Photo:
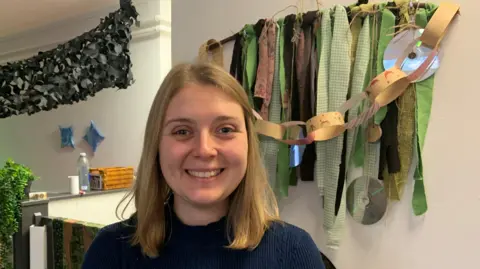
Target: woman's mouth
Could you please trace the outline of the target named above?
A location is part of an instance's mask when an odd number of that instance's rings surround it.
[[[217,176],[222,172],[224,171],[223,167],[222,169],[218,169],[207,171],[186,170],[185,171],[190,175],[197,178],[202,178],[207,179],[212,178]]]

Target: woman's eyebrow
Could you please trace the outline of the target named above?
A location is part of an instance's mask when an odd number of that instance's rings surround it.
[[[216,117],[214,121],[215,122],[229,121],[230,120],[238,121],[239,119],[236,117],[226,115],[223,115]]]
[[[192,119],[183,117],[178,117],[180,118],[174,118],[170,119],[165,122],[165,126],[168,126],[169,124],[176,123],[184,123],[193,124],[196,122]],[[225,115],[220,115],[222,116],[217,116],[214,120],[215,123],[220,122],[232,120],[234,121],[238,121],[240,120],[236,117]]]
[[[165,122],[165,126],[168,126],[169,124],[176,123],[193,123],[195,122],[191,119],[187,118],[172,118]]]

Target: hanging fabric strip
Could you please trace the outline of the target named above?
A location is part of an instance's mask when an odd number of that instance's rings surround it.
[[[269,78],[269,62],[268,39],[268,25],[266,25],[271,23],[267,21],[258,40],[258,64],[256,78],[256,82],[254,90],[254,106],[256,110],[261,112],[262,105],[266,97]],[[261,116],[264,118],[269,116],[261,113]]]
[[[316,40],[315,39],[317,51],[317,61],[319,61],[321,56],[321,51],[322,45],[321,47],[322,41],[322,27],[321,29],[322,21],[322,12],[319,10],[318,12],[316,26],[314,29]],[[316,103],[316,92],[315,94],[315,105]],[[316,109],[316,104],[314,108]],[[318,69],[318,64],[317,67]],[[318,71],[317,74],[318,76]]]
[[[257,56],[258,47],[256,35],[255,30],[253,25],[246,25],[244,29],[244,45],[245,49],[244,62],[244,71],[245,76],[244,77],[244,87],[248,94],[251,104],[253,104],[253,95],[252,90],[254,87],[256,79],[257,61],[258,61]]]
[[[385,4],[380,4],[375,7],[379,9],[379,13],[375,13],[370,16],[371,52],[370,50],[371,58],[367,72],[365,84],[365,89],[368,89],[371,80],[379,74],[381,74],[384,70],[382,63],[383,63],[383,55],[386,47],[392,38],[389,34],[394,32],[395,18],[391,11],[385,8]],[[355,143],[354,162],[356,166],[362,166],[367,165],[367,167],[363,167],[366,176],[377,178],[379,169],[380,145],[379,143],[369,143],[367,137],[364,137],[366,133],[364,129],[366,125],[364,126],[358,126],[357,135]],[[365,163],[364,156],[367,151],[368,155],[368,163]],[[368,149],[366,152],[364,143],[368,143]],[[375,118],[378,118],[379,113],[375,113]]]
[[[373,7],[380,12],[375,13],[371,16],[372,24],[371,31],[372,37],[376,43],[372,43],[373,47],[372,52],[370,76],[372,76],[369,81],[374,77],[380,74],[384,71],[383,64],[383,56],[386,44],[384,48],[383,46],[387,42],[388,36],[386,32],[395,30],[393,27],[389,28],[389,23],[383,24],[384,19],[389,22],[388,15],[383,16],[383,14],[386,9],[384,9],[386,4],[382,3]],[[368,143],[368,152],[367,150],[368,157],[367,161],[364,165],[363,170],[363,174],[369,177],[377,177],[379,169],[379,162],[380,144],[375,142],[370,143],[368,137],[362,136],[364,143]],[[373,122],[377,122],[377,118],[379,117],[383,120],[383,115],[386,111],[386,107],[383,107],[375,114]],[[370,127],[366,124],[358,129],[365,130],[362,128],[368,128]],[[364,149],[361,153],[365,154]],[[364,134],[368,132],[361,132]]]
[[[286,89],[286,82],[284,58],[285,34],[284,32],[285,28],[285,23],[283,19],[279,19],[278,22],[279,27],[278,32],[279,45],[277,47],[278,68],[276,65],[276,70],[278,69],[278,79],[280,90],[280,94],[281,122],[286,122],[286,115],[287,111],[285,106],[283,106]],[[284,143],[278,143],[277,171],[276,188],[277,196],[283,198],[288,196],[289,178],[289,174],[290,166],[285,164],[289,163],[289,146]],[[272,94],[272,102],[271,113],[277,106],[276,94],[277,95],[275,86],[274,88]],[[272,114],[271,117],[277,116]],[[274,82],[274,87],[275,83],[276,79]]]
[[[309,42],[310,46],[309,61],[307,70],[306,87],[304,106],[307,106],[303,110],[303,117],[307,120],[315,115],[316,105],[317,79],[319,60],[318,62],[317,45],[317,41],[316,34],[320,25],[319,14],[316,12],[311,14],[314,15],[313,22],[309,24],[308,32],[310,36],[310,40]],[[315,181],[315,169],[316,153],[315,142],[304,146],[305,148],[302,161],[303,165],[300,167],[302,180],[307,181]]]
[[[292,55],[292,59],[291,86],[291,90],[289,93],[289,119],[295,121],[300,120],[300,110],[298,101],[299,89],[299,85],[297,77],[297,65],[299,64],[298,55],[298,51],[302,49],[302,43],[300,39],[303,37],[301,29],[303,15],[298,14],[294,16],[293,32],[292,41],[293,48]],[[298,182],[299,172],[298,172],[304,147],[300,147],[297,145],[292,145],[290,148],[290,155],[294,158],[300,160],[299,164],[290,168],[290,179],[289,181],[291,186],[296,186]]]
[[[385,8],[386,4],[382,3],[377,6],[380,11],[381,15],[377,18],[382,21],[378,25],[380,26],[378,33],[378,44],[377,49],[376,60],[374,64],[376,64],[376,71],[375,76],[385,71],[383,63],[384,55],[386,49],[392,39],[393,39],[396,25],[395,20],[395,16],[389,9]],[[374,120],[374,124],[380,125],[384,119],[386,115],[388,108],[387,106],[383,106],[375,115]]]
[[[287,110],[286,117],[286,121],[291,121],[290,100],[290,96],[294,85],[292,77],[294,71],[294,67],[293,63],[294,59],[294,44],[293,39],[294,33],[295,15],[291,14],[285,18],[284,35],[284,53],[285,79],[286,77],[285,84],[285,92],[282,96],[283,107]]]
[[[230,66],[230,73],[242,86],[243,84],[243,75],[241,71],[243,68],[242,58],[243,44],[243,34],[237,33],[232,54],[232,58]],[[240,31],[242,33],[243,31],[244,30]]]
[[[370,59],[371,43],[370,28],[370,19],[368,15],[363,21],[363,26],[362,26],[357,40],[356,55],[353,67],[352,75],[351,90],[351,96],[355,96],[363,91],[363,86],[367,79],[366,75]],[[347,130],[347,149],[346,154],[347,158],[346,163],[350,165],[350,158],[353,153],[353,147],[358,136],[359,128]],[[359,113],[359,107],[351,109],[349,114],[349,118],[353,119],[357,117]],[[357,18],[361,22],[362,19],[359,15]],[[355,21],[351,26],[355,25]]]
[[[265,27],[269,26],[268,27],[267,37],[268,41],[268,76],[265,97],[263,101],[260,113],[269,116],[269,108],[272,95],[274,73],[276,69],[275,61],[277,50],[276,48],[278,44],[277,35],[277,26],[276,22],[272,21],[271,20],[269,24],[267,20]],[[277,119],[280,121],[280,118]]]
[[[354,80],[353,79],[354,74],[353,67],[354,69],[356,51],[359,37],[362,26],[363,16],[358,16],[359,7],[352,10],[351,7],[347,7],[347,12],[352,18],[350,24],[350,31],[352,35],[352,39],[350,51],[351,51],[350,56],[351,69],[350,76],[350,81]],[[348,175],[350,155],[352,144],[353,135],[355,132],[355,128],[347,131],[343,138],[343,142],[341,158],[341,163],[339,169],[339,175],[338,180],[341,181],[346,182]],[[345,120],[351,119],[357,116],[358,107],[345,111],[344,116]],[[360,86],[360,92],[352,93],[352,88],[359,85],[355,85],[351,82],[347,95],[347,100],[353,95],[358,94],[362,91]],[[362,79],[362,83],[365,78],[365,73]],[[368,60],[367,63],[368,66]]]
[[[384,176],[383,173],[388,162],[389,172],[394,173],[400,171],[400,163],[398,151],[398,136],[397,132],[398,110],[395,103],[392,103],[392,105],[386,106],[384,110],[375,115],[375,124],[380,124],[382,129],[382,135],[380,143],[379,167],[378,174],[373,176],[378,178],[383,180]],[[378,54],[377,69],[382,71],[384,71],[383,60],[385,50],[393,38],[395,33],[396,19],[395,15],[388,9],[384,9],[382,13],[382,19],[378,49]],[[390,110],[391,107],[394,110]],[[386,118],[388,114],[390,116]],[[384,183],[388,185],[388,182]]]
[[[284,58],[285,74],[285,91],[282,96],[282,100],[283,108],[285,112],[284,116],[285,120],[283,122],[291,121],[292,117],[292,108],[291,99],[293,92],[296,87],[295,70],[295,37],[295,33],[294,31],[297,19],[295,14],[292,14],[285,17],[284,36],[284,50],[283,54]],[[295,152],[298,150],[298,146],[292,145],[294,146],[289,146],[289,150],[288,154],[290,160],[288,172],[289,173],[288,177],[289,185],[296,185],[296,177],[293,172],[299,164],[295,159],[299,159],[299,155]]]
[[[340,5],[336,5],[334,9],[334,18],[332,36],[328,86],[328,111],[336,111],[346,100],[349,87],[351,65],[350,64],[351,34],[349,27],[348,16],[344,7]],[[345,215],[345,199],[344,180],[339,180],[339,168],[341,161],[344,133],[326,141],[327,156],[326,161],[325,194],[325,204],[324,225],[328,235],[327,240],[328,245],[334,247],[338,245],[343,227]]]
[[[301,96],[305,89],[305,77],[303,71],[306,67],[305,56],[305,50],[309,50],[306,47],[306,40],[305,33],[301,27],[301,23],[299,23],[295,30],[297,33],[298,38],[296,43],[295,68],[295,72],[296,76],[297,86],[292,93],[291,105],[292,109],[292,120],[302,120],[301,116],[302,112],[303,104],[301,101]],[[298,178],[301,178],[300,169],[303,164],[303,159],[305,146],[295,145],[292,148],[292,154],[298,161],[298,165],[296,165],[292,171],[291,178],[292,176],[292,183],[297,181]]]
[[[375,75],[374,71],[374,67],[376,67],[376,63],[374,62],[374,58],[376,58],[377,46],[374,45],[379,43],[379,39],[377,34],[378,30],[378,17],[375,13],[367,16],[368,21],[369,19],[370,29],[371,46],[370,53],[370,60],[367,69],[366,78],[363,85],[363,89],[367,88],[371,80]],[[365,132],[363,129],[363,125],[358,126],[357,137],[353,149],[353,156],[352,161],[355,167],[361,167],[364,165],[365,143],[366,139],[364,136]],[[367,12],[373,12],[374,4],[370,4],[366,5],[361,5],[360,11]],[[360,110],[364,110],[363,104],[364,103],[360,103]],[[374,152],[370,150],[369,152]]]
[[[413,213],[418,216],[424,214],[428,209],[427,201],[426,199],[423,175],[422,152],[431,112],[433,90],[434,86],[434,74],[432,76],[420,82],[416,83],[416,96],[417,100],[416,115],[416,145],[418,160],[414,176],[414,189],[412,201]],[[416,24],[420,27],[425,28],[427,24],[427,18],[433,14],[437,8],[437,6],[433,4],[426,4],[425,9],[420,9],[416,16]]]
[[[385,178],[384,175],[390,173],[396,173],[400,171],[400,162],[398,148],[398,133],[397,129],[398,123],[398,108],[396,102],[391,102],[393,103],[388,104],[388,110],[385,118],[381,124],[381,128],[382,132],[380,140],[380,153],[379,170],[378,177],[381,181]]]
[[[414,130],[415,128],[415,109],[416,105],[415,88],[414,84],[410,84],[404,92],[396,101],[398,109],[398,124],[397,128],[398,138],[398,147],[400,162],[400,171],[395,173],[389,173],[386,178],[385,183],[386,192],[390,200],[400,200],[403,194],[404,187],[407,181],[410,168],[412,164],[413,152]],[[408,4],[406,3],[401,5],[400,14],[400,24],[406,24],[410,18],[409,13]]]
[[[313,116],[310,97],[312,93],[311,74],[312,68],[316,68],[316,63],[312,67],[312,53],[314,53],[314,37],[312,31],[317,14],[313,10],[305,14],[303,18],[302,28],[301,28],[304,35],[303,64],[301,68],[296,67],[299,72],[299,83],[303,87],[299,87],[299,97],[300,119],[302,121],[306,121]],[[301,181],[314,181],[315,144],[304,145],[304,151],[299,169]]]
[[[276,123],[281,123],[281,111],[282,109],[280,92],[279,69],[279,62],[280,58],[278,57],[280,41],[278,33],[276,30],[277,24],[273,22],[267,22],[265,28],[268,28],[267,37],[268,57],[269,65],[272,60],[273,62],[273,68],[267,70],[270,77],[270,71],[272,71],[272,88],[268,91],[272,97],[272,102],[268,112],[269,114],[270,121]],[[278,145],[280,142],[270,137],[261,137],[261,143],[264,150],[264,163],[267,169],[270,184],[274,190],[277,184],[277,177]],[[271,35],[275,38],[272,41]]]
[[[332,36],[331,23],[330,9],[325,9],[320,12],[322,14],[320,27],[318,35],[321,39],[321,43],[317,44],[320,52],[319,65],[318,69],[317,82],[316,109],[316,115],[328,112],[328,87],[330,55],[331,41]],[[326,141],[315,142],[316,151],[315,172],[315,178],[317,182],[320,196],[324,197],[324,185],[326,174]]]
[[[352,22],[350,28],[352,35],[351,57],[352,66],[353,65],[356,59],[356,53],[358,41],[364,20],[364,16],[357,16],[356,13],[361,11],[359,7],[358,9],[354,10],[351,11],[353,17],[354,17]]]
[[[321,18],[320,13],[317,13],[317,16],[313,24],[312,31],[312,50],[310,62],[311,67],[310,70],[310,85],[311,89],[309,98],[310,100],[311,116],[316,115],[316,105],[317,85],[319,61],[319,55],[318,51],[320,50],[321,39],[316,35],[321,35],[320,30],[320,22]],[[314,171],[314,167],[312,167],[312,171]]]

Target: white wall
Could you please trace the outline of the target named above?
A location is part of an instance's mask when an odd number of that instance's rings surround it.
[[[76,161],[80,152],[87,152],[90,156],[91,166],[136,166],[140,157],[143,140],[144,127],[152,100],[163,78],[171,65],[171,38],[169,33],[160,31],[160,35],[146,39],[133,40],[130,47],[133,64],[133,72],[136,82],[126,90],[106,89],[87,101],[68,106],[64,106],[52,111],[39,113],[31,116],[23,115],[0,120],[0,159],[2,163],[9,157],[30,167],[42,179],[33,185],[33,190],[68,191],[67,175],[76,174]],[[41,29],[9,41],[0,43],[1,54],[18,50],[19,48],[40,47],[53,42],[68,40],[96,26],[101,18],[119,7],[112,7],[111,9],[100,11],[82,18],[60,23],[47,29]],[[170,0],[140,0],[135,2],[141,21],[153,20],[156,15],[160,15],[163,24],[170,21]],[[89,147],[82,139],[85,129],[90,125],[90,119],[94,121],[106,137],[93,156]],[[59,125],[73,125],[77,149],[73,150],[60,148]],[[24,52],[4,55],[1,61],[24,58],[33,54],[32,50]]]
[[[392,206],[384,221],[372,226],[362,226],[355,223],[348,217],[343,243],[340,249],[334,253],[325,250],[322,228],[321,210],[315,183],[303,183],[293,189],[282,210],[282,215],[284,219],[309,231],[317,243],[334,261],[338,269],[421,269],[480,268],[478,259],[480,236],[480,177],[476,169],[480,158],[478,153],[480,149],[478,119],[475,109],[479,100],[477,65],[480,54],[475,45],[480,2],[468,0],[455,0],[461,7],[462,14],[449,32],[443,44],[444,56],[441,69],[436,76],[433,108],[424,153],[424,170],[429,206],[429,210],[424,217],[417,218],[413,216],[411,208],[411,186],[401,202]],[[172,58],[173,64],[194,59],[200,45],[210,38],[221,39],[237,31],[245,24],[254,23],[261,18],[271,17],[276,12],[296,2],[291,0],[240,1],[210,0],[195,1],[175,0],[172,4]],[[352,4],[355,0],[323,0],[324,7],[336,4]],[[225,66],[229,67],[233,43],[225,47]],[[306,10],[316,9],[316,0],[304,0]],[[293,13],[295,9],[290,9],[282,15]]]

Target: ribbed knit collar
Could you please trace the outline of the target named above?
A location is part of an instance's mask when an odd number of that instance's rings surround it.
[[[226,231],[227,223],[226,217],[223,217],[217,221],[206,225],[191,226],[183,223],[174,212],[173,205],[173,199],[171,199],[165,206],[165,211],[167,223],[167,237],[166,248],[175,246],[184,247],[223,247],[228,245],[229,243]]]

